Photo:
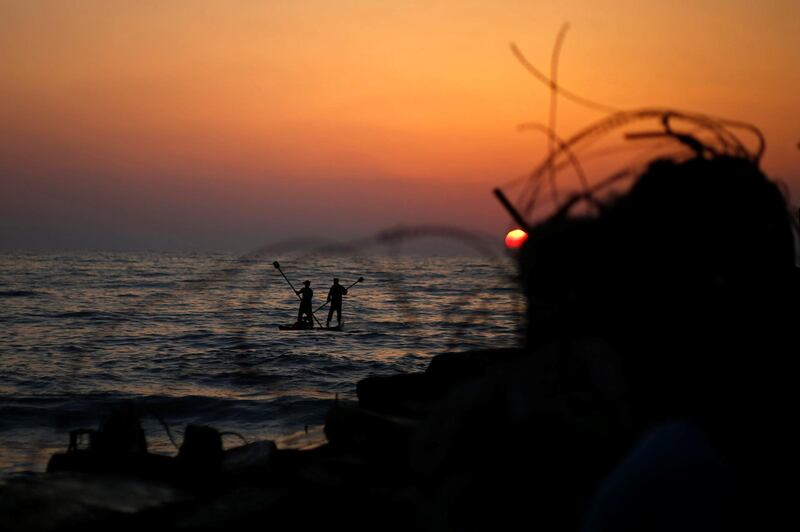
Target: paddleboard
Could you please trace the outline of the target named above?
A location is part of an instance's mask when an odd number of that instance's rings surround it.
[[[312,331],[316,330],[323,331],[337,331],[339,332],[343,330],[343,325],[327,327],[315,327],[297,326],[295,323],[290,325],[279,325],[278,328],[284,331]]]

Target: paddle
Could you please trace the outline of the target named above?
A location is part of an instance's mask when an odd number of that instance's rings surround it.
[[[358,280],[357,280],[347,287],[346,286],[346,290],[348,290],[357,284],[365,280],[364,279],[363,277],[359,277]],[[320,310],[326,306],[327,306],[330,301],[326,301],[326,302],[315,310],[314,309],[314,313],[318,312]]]
[[[287,282],[294,292],[298,299],[303,299],[297,292],[297,291],[282,270],[278,261],[274,261],[273,266],[280,272],[283,277]],[[312,311],[312,316],[320,328],[324,328],[316,317]]]

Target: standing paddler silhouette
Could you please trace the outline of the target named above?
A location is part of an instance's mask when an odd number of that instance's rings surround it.
[[[313,328],[313,324],[316,320],[317,325],[322,326],[316,318],[311,307],[311,301],[313,297],[313,291],[310,287],[310,281],[304,281],[304,288],[300,290],[296,290],[290,281],[283,272],[278,261],[274,261],[273,266],[278,270],[294,292],[297,297],[301,300],[301,305],[298,314],[298,321],[294,326],[290,327],[281,326],[280,329],[302,329]],[[307,316],[308,324],[302,320],[303,314]],[[307,304],[303,303],[307,298]]]
[[[348,289],[339,284],[339,278],[333,278],[333,284],[330,289],[326,300],[331,303],[326,322],[326,327],[330,328],[330,322],[335,311],[337,315],[337,326],[341,328],[342,318],[342,300],[344,295],[347,295]]]
[[[312,305],[313,291],[310,287],[310,280],[303,281],[304,287],[296,291],[296,293],[301,299],[298,313],[297,324],[301,329],[303,324],[309,328],[314,328],[314,318]]]

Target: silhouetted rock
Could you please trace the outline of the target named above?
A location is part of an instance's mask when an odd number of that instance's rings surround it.
[[[357,393],[359,407],[369,410],[386,414],[413,417],[419,417],[423,415],[429,410],[431,402],[440,398],[444,391],[435,389],[430,378],[424,373],[413,373],[388,376],[379,376],[366,378],[357,383]]]
[[[425,373],[439,390],[447,391],[453,386],[474,378],[484,376],[494,367],[524,355],[525,351],[518,348],[507,348],[503,349],[479,350],[464,352],[456,352],[439,354],[433,357]]]
[[[277,450],[275,443],[271,441],[258,441],[226,450],[225,450],[221,458],[220,471],[224,476],[235,476],[256,475],[265,473],[268,469],[274,457]]]
[[[456,386],[470,380],[482,377],[491,372],[493,368],[524,355],[524,351],[519,349],[495,349],[441,354],[434,356],[425,372],[419,373],[370,377],[357,382],[357,393],[360,407],[377,412],[408,417],[423,417],[444,397]]]
[[[79,429],[70,433],[70,440],[67,452],[54,454],[48,462],[47,471],[52,472],[68,471],[101,474],[130,475],[145,479],[158,479],[165,480],[173,478],[175,473],[173,460],[168,457],[147,452],[147,442],[137,414],[133,407],[129,406],[115,409],[101,422],[98,430]],[[88,447],[80,448],[78,441],[83,434],[89,437]]]
[[[417,423],[411,419],[388,415],[341,403],[330,410],[326,419],[325,428],[325,433],[331,446],[338,449],[354,450],[372,456],[382,456],[394,460],[401,459],[405,452],[405,445],[406,441],[416,428]]]
[[[128,476],[60,472],[12,478],[0,483],[0,530],[8,532],[42,532],[72,530],[108,530],[109,523],[125,523],[149,510],[184,503],[190,496],[164,483],[145,481]],[[115,530],[127,530],[127,527],[114,527]]]

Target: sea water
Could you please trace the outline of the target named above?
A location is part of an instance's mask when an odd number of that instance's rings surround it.
[[[433,355],[448,351],[519,345],[524,308],[513,261],[506,257],[447,257],[320,255],[268,256],[261,254],[88,252],[60,253],[0,253],[0,474],[43,470],[51,453],[66,449],[70,429],[97,427],[104,414],[116,405],[133,403],[141,411],[151,452],[175,453],[159,417],[170,427],[178,444],[187,423],[206,424],[242,435],[246,440],[273,439],[320,425],[336,399],[355,400],[355,383],[368,376],[424,371]],[[308,278],[314,291],[314,309],[323,303],[335,275],[346,287],[362,275],[365,281],[352,288],[343,305],[345,331],[279,331],[278,325],[294,323],[299,305],[295,295],[273,264],[276,259],[296,289]],[[324,325],[327,307],[317,315]]]

